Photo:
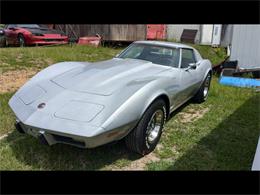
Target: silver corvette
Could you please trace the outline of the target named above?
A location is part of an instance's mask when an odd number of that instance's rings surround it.
[[[9,102],[10,106],[17,118],[15,126],[19,132],[29,134],[38,138],[43,143],[50,145],[58,143],[63,143],[85,148],[93,148],[107,143],[125,138],[126,145],[129,149],[142,155],[147,154],[154,150],[161,136],[163,127],[170,113],[192,98],[196,102],[204,102],[208,95],[212,73],[210,61],[202,58],[197,50],[187,45],[167,42],[151,41],[138,41],[133,43],[113,59],[94,63],[84,62],[63,62],[52,65],[38,73],[16,92]]]

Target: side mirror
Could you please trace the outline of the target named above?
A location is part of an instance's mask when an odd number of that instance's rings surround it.
[[[189,63],[189,65],[186,69],[187,72],[189,69],[196,69],[197,68],[197,64],[195,63]]]

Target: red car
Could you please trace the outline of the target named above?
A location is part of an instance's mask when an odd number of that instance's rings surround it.
[[[40,45],[61,44],[67,44],[68,42],[68,36],[66,36],[63,32],[52,29],[47,29],[49,28],[42,27],[36,24],[9,24],[4,27],[5,44],[6,46],[13,45],[25,46],[28,45]]]

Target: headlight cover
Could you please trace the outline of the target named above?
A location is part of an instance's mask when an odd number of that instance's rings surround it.
[[[38,33],[32,33],[32,35],[37,36],[44,36],[44,34]]]

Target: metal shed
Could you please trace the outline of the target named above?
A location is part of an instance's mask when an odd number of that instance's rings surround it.
[[[260,69],[260,25],[233,25],[233,32],[231,44],[231,49],[230,60],[234,61],[238,61],[238,67],[241,69]]]
[[[61,30],[66,33],[69,37],[76,38],[87,36],[92,36],[98,34],[102,37],[102,40],[107,41],[131,41],[151,39],[165,39],[166,29],[166,25],[162,24],[125,24],[121,25],[117,24],[57,24],[56,23],[55,28]]]

